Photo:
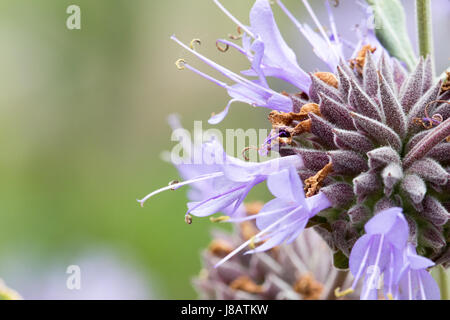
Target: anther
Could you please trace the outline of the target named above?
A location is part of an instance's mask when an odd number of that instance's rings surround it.
[[[251,147],[247,147],[243,149],[241,155],[242,153],[242,155],[245,160],[246,161],[250,161],[250,159],[247,154],[248,151],[253,150],[259,151],[261,149],[254,146],[249,146]]]
[[[354,292],[354,289],[350,288],[343,291],[340,291],[340,287],[339,287],[337,288],[336,288],[334,292],[336,297],[339,298],[343,297],[350,294]]]
[[[185,62],[185,59],[178,59],[175,63],[175,64],[179,71],[180,70],[184,70],[185,68],[184,63],[185,65],[186,60]]]
[[[250,239],[249,247],[252,249],[255,249],[256,247],[255,240],[255,236],[252,236]]]
[[[229,34],[228,37],[232,40],[240,40],[242,37],[242,30],[240,26],[238,26],[237,29],[238,34],[237,36],[235,35]]]
[[[392,294],[393,293],[388,293],[387,296],[388,300],[394,300],[394,298]]]
[[[186,214],[188,215],[185,215],[185,222],[189,225],[193,224],[192,223],[192,216],[190,214]]]
[[[220,45],[220,41],[218,41],[220,40],[216,41],[216,46],[219,51],[224,53],[228,51],[229,47],[229,45],[227,44],[225,44],[225,47],[221,47]]]
[[[201,45],[201,40],[197,38],[195,38],[191,40],[190,44],[190,48],[193,50],[195,50],[195,44]]]
[[[174,186],[174,187],[170,189],[172,190],[176,190],[176,187],[175,186],[180,183],[180,182],[176,180],[172,180],[174,181],[169,182],[168,186]]]

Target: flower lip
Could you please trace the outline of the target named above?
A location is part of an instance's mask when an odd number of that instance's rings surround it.
[[[365,225],[365,229],[368,234],[384,234],[389,232],[392,228],[398,219],[404,220],[401,214],[403,208],[394,207],[396,208],[391,208],[377,214]]]

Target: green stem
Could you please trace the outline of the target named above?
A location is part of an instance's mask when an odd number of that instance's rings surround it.
[[[432,23],[431,0],[416,0],[416,13],[417,23],[418,39],[420,55],[425,58],[429,55],[432,60],[433,70],[434,72],[434,61]]]
[[[439,285],[441,293],[441,300],[449,300],[449,296],[448,279],[447,273],[444,267],[440,266],[438,268],[439,281]]]

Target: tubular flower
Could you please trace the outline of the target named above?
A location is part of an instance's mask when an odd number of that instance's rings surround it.
[[[298,64],[296,55],[283,38],[275,21],[273,13],[268,0],[257,0],[251,10],[250,15],[250,26],[246,26],[233,16],[218,0],[213,0],[216,4],[231,20],[237,24],[242,40],[242,47],[226,39],[218,39],[216,45],[220,51],[226,51],[231,47],[235,49],[248,58],[251,64],[251,69],[242,71],[243,75],[256,77],[256,80],[250,80],[214,62],[196,51],[194,46],[198,39],[194,39],[189,47],[174,36],[170,38],[194,55],[207,65],[218,71],[233,83],[229,84],[220,81],[195,68],[182,59],[178,60],[176,64],[179,69],[189,69],[217,85],[226,89],[231,98],[224,110],[218,114],[214,114],[208,121],[212,124],[216,124],[222,121],[226,116],[232,103],[239,101],[258,107],[263,107],[283,112],[295,111],[295,105],[298,100],[295,96],[291,97],[276,92],[269,87],[266,77],[275,77],[293,85],[304,92],[308,92],[312,82],[310,77]],[[301,25],[281,2],[276,1],[281,8],[294,23],[313,46],[315,52],[330,68],[334,72],[339,62],[344,59],[343,44],[338,34],[332,13],[327,2],[332,34],[328,35],[307,1],[303,0],[304,4],[320,31],[320,37],[307,24]],[[358,45],[363,44],[379,44],[374,37],[360,32]]]
[[[415,247],[410,243],[404,255],[404,265],[399,276],[397,290],[395,294],[395,298],[407,300],[440,300],[440,292],[438,286],[427,270],[427,268],[434,266],[434,263],[430,260],[421,256],[417,255]]]
[[[257,215],[240,218],[229,219],[228,222],[241,222],[256,219],[256,224],[260,232],[255,235],[225,257],[216,265],[219,266],[248,245],[253,246],[255,242],[266,241],[262,245],[247,252],[247,254],[266,251],[284,242],[290,243],[298,237],[304,229],[310,218],[314,217],[317,213],[332,206],[326,195],[322,193],[306,199],[304,193],[302,183],[295,167],[289,167],[269,176],[267,183],[269,189],[276,198],[266,204]]]
[[[434,265],[432,261],[424,257],[417,255],[415,246],[408,242],[410,231],[401,208],[390,208],[378,213],[365,224],[366,234],[358,239],[351,252],[350,259],[350,269],[355,278],[352,287],[343,292],[336,290],[336,295],[340,296],[354,291],[360,279],[365,278],[361,293],[361,300],[378,299],[378,290],[383,288],[381,282],[381,276],[384,275],[384,295],[390,299],[405,299],[414,300],[439,299],[440,295],[438,286],[426,269]]]
[[[185,181],[190,181],[209,174],[218,173],[221,169],[221,165],[226,161],[227,157],[222,147],[214,136],[208,143],[200,144],[194,144],[190,136],[182,135],[180,139],[181,148],[187,159],[166,159],[175,165],[181,177]],[[191,183],[187,196],[191,202],[200,202],[204,199],[208,199],[214,196],[214,179],[207,179]],[[177,115],[173,114],[169,116],[168,121],[174,133],[178,130],[184,130]],[[243,212],[243,206],[239,206],[235,208],[230,205],[221,209],[222,212],[229,215],[235,215],[240,216]],[[187,222],[191,224],[190,217],[186,214]],[[176,184],[176,181],[170,185]]]
[[[201,155],[201,159],[197,159],[198,165],[196,162],[186,161],[177,165],[182,176],[188,179],[182,182],[175,181],[167,186],[155,191],[138,201],[143,205],[148,199],[157,194],[164,191],[177,189],[182,186],[189,185],[193,187],[190,194],[193,201],[187,204],[188,208],[186,215],[192,215],[200,217],[205,217],[222,211],[232,217],[240,207],[243,201],[247,195],[254,186],[263,182],[270,176],[291,167],[298,169],[303,166],[302,158],[296,155],[288,157],[278,158],[260,163],[249,163],[227,155],[220,144],[216,139],[213,138],[200,146],[185,147],[194,151]]]

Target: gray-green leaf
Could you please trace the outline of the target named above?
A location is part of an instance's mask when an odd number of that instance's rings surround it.
[[[413,69],[416,64],[417,59],[413,49],[407,32],[405,18],[404,8],[399,0],[366,0],[373,10],[374,14],[376,29],[375,29],[377,38],[388,52],[393,56],[406,63],[409,69]]]

